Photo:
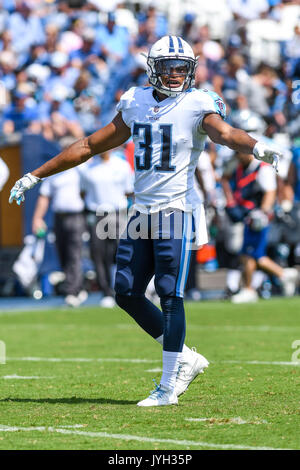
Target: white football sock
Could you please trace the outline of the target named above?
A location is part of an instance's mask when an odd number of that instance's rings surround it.
[[[183,346],[182,353],[183,355],[188,354],[191,352],[191,349],[184,344]],[[160,336],[154,339],[162,346],[163,346],[163,335]]]
[[[163,371],[160,383],[164,388],[170,389],[174,389],[176,381],[177,374],[180,361],[182,357],[182,352],[172,352],[163,350]]]

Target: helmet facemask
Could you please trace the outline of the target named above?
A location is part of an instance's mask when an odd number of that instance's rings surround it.
[[[149,83],[158,91],[168,96],[176,96],[187,89],[191,87],[194,76],[196,60],[189,57],[182,56],[178,57],[163,56],[156,58],[148,57],[147,63],[148,69]],[[181,82],[176,86],[177,77],[185,77],[182,83]]]

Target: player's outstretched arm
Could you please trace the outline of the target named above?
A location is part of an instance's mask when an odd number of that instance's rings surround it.
[[[221,118],[218,114],[213,113],[207,115],[203,118],[202,127],[213,142],[223,145],[225,145],[238,152],[246,154],[253,154],[255,158],[270,164],[278,171],[278,165],[279,159],[283,154],[279,151],[269,146],[262,142],[259,142],[253,138],[243,130],[232,127]]]
[[[81,138],[65,149],[59,154],[42,165],[42,166],[27,174],[17,181],[11,191],[9,202],[12,203],[14,199],[19,204],[24,201],[24,193],[41,181],[41,179],[74,167],[86,161],[92,156],[109,150],[119,146],[125,142],[130,136],[131,132],[124,122],[120,113],[118,113],[111,123],[87,137]]]

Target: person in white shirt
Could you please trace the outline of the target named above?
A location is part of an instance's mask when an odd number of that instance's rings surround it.
[[[283,268],[272,260],[267,254],[268,233],[274,204],[276,199],[276,177],[271,167],[263,162],[258,162],[253,155],[236,152],[238,164],[232,173],[223,176],[223,186],[227,204],[227,213],[232,222],[244,222],[245,226],[243,238],[243,244],[240,252],[243,268],[244,285],[239,292],[230,298],[233,303],[257,302],[258,298],[257,292],[253,285],[253,277],[256,270],[261,270],[278,277],[282,284],[284,295],[289,296],[294,295],[298,279],[298,271],[293,268]]]
[[[36,205],[33,217],[32,226],[33,233],[36,234],[47,229],[44,219],[50,204],[54,215],[54,231],[56,238],[56,245],[61,267],[65,275],[65,279],[60,289],[61,293],[65,296],[65,302],[70,306],[77,307],[87,298],[87,294],[83,289],[83,278],[81,262],[82,248],[82,234],[84,230],[84,218],[83,214],[84,204],[80,194],[80,178],[78,169],[69,169],[68,171],[52,176],[43,182],[40,188],[40,193]]]
[[[183,297],[193,239],[198,246],[207,242],[207,237],[203,207],[194,189],[194,175],[197,162],[208,135],[213,142],[228,146],[234,150],[250,154],[277,167],[281,153],[251,137],[247,133],[224,122],[226,106],[217,94],[204,90],[197,90],[192,87],[196,63],[193,50],[182,38],[175,36],[165,36],[151,46],[147,59],[149,87],[133,87],[122,96],[117,107],[117,114],[111,123],[93,134],[76,142],[58,155],[16,182],[11,191],[10,202],[22,203],[25,191],[31,188],[43,178],[75,166],[87,160],[92,156],[122,145],[132,135],[135,146],[135,213],[129,220],[126,232],[120,239],[117,255],[117,269],[115,285],[117,303],[151,336],[163,347],[162,361],[163,369],[160,383],[147,399],[139,401],[138,406],[157,406],[177,404],[179,396],[185,392],[190,384],[208,365],[207,359],[185,345],[185,317]],[[145,297],[146,287],[155,273],[155,287],[161,303],[161,310]]]
[[[259,18],[262,13],[266,13],[269,8],[269,4],[267,0],[227,0],[228,7],[236,17],[241,18],[248,21],[253,20]]]
[[[6,164],[3,160],[4,159],[0,158],[0,191],[2,190],[7,181],[9,177],[9,170]]]
[[[126,221],[128,201],[128,197],[132,195],[133,191],[133,174],[128,162],[124,160],[120,157],[109,152],[105,152],[99,156],[96,156],[80,168],[80,181],[81,191],[84,195],[85,206],[87,214],[87,223],[90,234],[90,241],[91,257],[94,263],[96,272],[98,285],[103,296],[100,302],[100,306],[109,308],[115,305],[113,285],[113,274],[115,263],[115,259],[118,241],[119,225],[123,226]]]

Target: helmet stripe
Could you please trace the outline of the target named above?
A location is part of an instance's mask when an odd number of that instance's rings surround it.
[[[173,40],[172,36],[169,36],[169,53],[175,52],[175,49]]]
[[[180,37],[177,37],[179,49],[179,53],[184,53],[183,45]]]

